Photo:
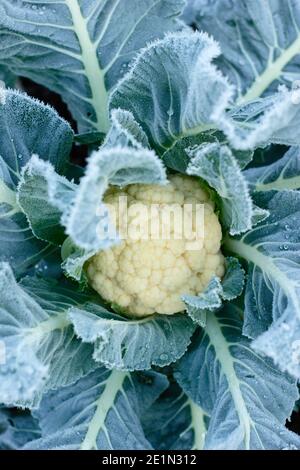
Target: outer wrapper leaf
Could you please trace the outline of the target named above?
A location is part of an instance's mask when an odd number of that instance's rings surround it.
[[[111,109],[118,108],[129,110],[148,135],[151,144],[161,153],[173,147],[178,140],[210,131],[222,131],[233,148],[240,151],[248,151],[273,142],[288,145],[300,145],[298,129],[300,120],[299,92],[282,89],[271,97],[258,100],[237,107],[233,107],[234,88],[212,62],[220,53],[218,45],[214,40],[204,33],[190,32],[169,34],[162,40],[155,42],[140,52],[127,75],[122,79],[112,94],[109,103]]]
[[[232,235],[240,234],[252,228],[253,206],[249,191],[247,182],[242,173],[236,160],[227,146],[221,146],[217,144],[204,144],[204,145],[191,150],[190,154],[192,158],[187,169],[187,173],[191,175],[197,175],[204,179],[210,186],[216,190],[220,197],[221,213],[224,225],[227,227]]]
[[[90,303],[83,308],[74,308],[70,310],[69,317],[73,324],[76,333],[84,342],[94,344],[94,352],[93,356],[95,360],[102,363],[109,368],[132,371],[150,369],[152,365],[162,367],[174,362],[184,354],[191,340],[195,327],[192,322],[186,315],[180,314],[171,316],[163,315],[157,315],[140,320],[129,320]]]
[[[47,186],[51,179],[59,179],[63,181],[62,177],[56,174],[52,166],[47,162],[42,162],[34,155],[22,172],[22,176],[18,188],[17,200],[23,211],[26,215],[31,229],[36,237],[43,240],[48,241],[56,245],[61,245],[65,238],[64,229],[60,223],[61,213],[51,202]],[[72,187],[70,182],[70,188]]]
[[[12,179],[16,184],[22,167],[26,164],[33,154],[37,154],[41,159],[50,161],[59,173],[63,171],[67,163],[72,145],[73,133],[69,125],[64,119],[60,118],[54,109],[18,91],[6,90],[4,93],[4,100],[0,105],[1,154],[2,158],[5,162],[10,172]]]
[[[215,276],[212,278],[205,291],[197,296],[186,295],[181,298],[186,303],[187,312],[194,322],[205,328],[207,315],[211,315],[221,307],[224,301],[232,301],[241,295],[243,291],[245,279],[245,272],[236,258],[229,257],[225,261],[226,271],[222,280]]]
[[[262,223],[239,240],[230,240],[226,245],[231,251],[247,260],[249,264],[249,272],[246,290],[246,304],[244,333],[253,338],[259,337],[254,343],[255,349],[272,358],[281,369],[299,378],[300,374],[300,360],[299,351],[300,329],[299,279],[300,273],[299,244],[299,218],[300,196],[299,192],[293,191],[279,193],[271,198],[267,206],[271,214],[267,221]]]
[[[0,268],[0,279],[1,301],[0,307],[1,339],[3,345],[4,357],[3,363],[0,367],[0,401],[8,405],[17,405],[33,407],[37,405],[43,392],[47,389],[53,389],[73,382],[96,367],[95,363],[92,358],[92,348],[79,342],[76,338],[71,325],[66,315],[68,310],[72,305],[84,302],[87,296],[81,294],[76,294],[76,290],[60,287],[54,282],[28,278],[23,281],[22,285],[18,285],[14,279],[11,269],[7,264],[1,263]]]
[[[224,110],[230,99],[232,92],[231,87],[227,81],[210,62],[220,53],[217,43],[205,34],[186,32],[167,35],[163,40],[155,42],[140,52],[130,71],[118,85],[116,89],[112,94],[110,101],[110,108],[121,108],[129,110],[148,135],[151,144],[161,152],[165,151],[181,138],[199,134],[214,127],[211,117],[220,106]]]
[[[233,108],[230,112],[226,112],[225,108],[219,107],[213,115],[212,120],[218,129],[223,131],[232,147],[243,151],[265,146],[271,143],[292,146],[299,146],[300,142],[297,130],[299,126],[300,118],[300,91],[290,91],[283,87],[276,93],[269,97],[259,99],[239,107]]]
[[[1,43],[0,62],[9,67],[13,73],[27,77],[62,95],[83,132],[91,130],[107,132],[109,125],[107,105],[109,91],[127,70],[127,66],[138,50],[152,40],[162,36],[168,31],[175,31],[183,27],[176,19],[184,5],[183,0],[120,0],[101,1],[93,0],[87,2],[83,0],[63,0],[57,3],[40,1],[30,4],[13,0],[2,0],[0,7],[0,25]]]
[[[213,130],[190,137],[185,137],[179,140],[168,150],[162,155],[163,161],[167,167],[179,172],[185,174],[188,167],[191,161],[191,157],[196,148],[206,144],[213,143],[225,146],[226,140],[221,132],[217,132]],[[231,149],[232,153],[241,169],[245,168],[252,160],[254,152],[252,150],[242,151]]]
[[[20,450],[27,443],[40,437],[40,429],[36,420],[32,417],[28,411],[22,412],[19,410],[1,407],[0,410],[0,450]]]
[[[208,316],[205,330],[198,333],[189,351],[178,363],[176,375],[177,380],[189,397],[203,409],[210,417],[209,424],[205,440],[205,449],[217,449],[238,450],[249,449],[253,450],[290,448],[295,449],[300,448],[300,438],[285,428],[285,421],[290,415],[298,395],[296,384],[292,379],[274,368],[270,360],[259,357],[250,347],[250,342],[241,336],[241,311],[232,304],[227,306],[218,314]]]
[[[261,167],[248,169],[245,173],[245,175],[249,183],[250,189],[254,192],[267,192],[272,191],[295,190],[300,190],[300,147],[293,147],[284,156],[284,157],[267,166],[263,166]]]
[[[35,239],[29,226],[27,220],[18,203],[16,193],[16,188],[21,178],[22,167],[26,165],[33,153],[39,154],[41,159],[49,160],[55,167],[57,171],[62,171],[66,165],[72,143],[73,134],[69,125],[51,108],[16,91],[5,90],[3,95],[5,99],[0,106],[0,191],[0,260],[9,262],[17,275],[21,275],[29,268],[37,263],[42,259],[46,259],[53,250],[50,246]]]
[[[279,83],[290,84],[300,78],[299,48],[300,40],[299,34],[300,18],[299,2],[271,0],[266,1],[256,0],[242,0],[237,2],[229,0],[195,0],[193,4],[194,10],[197,10],[196,23],[200,30],[205,30],[212,34],[221,45],[222,55],[217,63],[236,85],[238,92],[238,98],[240,102],[250,101],[277,89]]]
[[[142,374],[133,374],[117,371],[109,371],[103,367],[99,367],[95,372],[80,380],[76,384],[48,394],[42,402],[40,408],[37,413],[44,437],[27,445],[25,449],[42,450],[73,450],[77,449],[86,450],[130,450],[151,449],[151,445],[146,439],[140,421],[141,417],[168,385],[166,377],[155,372],[150,372]]]
[[[207,415],[203,411],[200,406],[196,405],[182,390],[176,382],[170,384],[170,387],[165,391],[148,411],[143,418],[143,425],[146,436],[156,450],[203,450],[207,423]]]
[[[120,109],[114,109],[111,113],[111,126],[103,144],[103,147],[108,148],[119,146],[124,147],[132,147],[138,149],[149,148],[149,142],[147,136],[140,125],[135,121],[134,116],[130,112]]]

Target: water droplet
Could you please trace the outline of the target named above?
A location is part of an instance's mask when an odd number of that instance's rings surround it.
[[[166,362],[164,361],[168,361],[169,358],[167,354],[164,353],[160,355],[159,358],[160,360]]]
[[[282,325],[282,329],[285,331],[289,331],[290,330],[290,326],[288,324],[284,323]]]

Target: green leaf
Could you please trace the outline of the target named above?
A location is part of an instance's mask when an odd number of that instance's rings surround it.
[[[238,90],[238,99],[240,103],[252,100],[277,89],[279,83],[283,83],[289,85],[293,82],[300,79],[300,73],[298,56],[300,47],[300,15],[298,3],[290,0],[278,2],[277,0],[241,0],[237,2],[226,0],[212,0],[208,1],[196,0],[198,11],[196,22],[199,29],[205,30],[214,35],[215,39],[221,43],[222,55],[218,64],[236,85]]]
[[[49,160],[55,167],[57,171],[62,171],[66,164],[71,149],[73,133],[69,125],[51,108],[17,91],[6,90],[3,95],[5,99],[0,106],[0,132],[1,136],[0,149],[0,261],[8,261],[17,275],[22,275],[27,269],[47,256],[53,251],[53,247],[35,239],[29,226],[26,218],[17,201],[16,189],[21,177],[22,168],[26,165],[33,153],[39,154],[42,159]]]
[[[227,301],[231,301],[235,299],[241,295],[243,291],[244,287],[245,279],[245,272],[236,258],[231,257],[227,257],[225,261],[225,265],[226,271],[224,276],[222,280],[222,291],[223,289],[222,295],[223,299]]]
[[[44,437],[27,445],[24,449],[38,450],[143,450],[152,448],[146,439],[140,421],[141,417],[168,385],[168,381],[163,375],[153,372],[131,374],[127,372],[113,371],[100,367],[94,372],[73,385],[48,394],[42,402],[40,408],[35,414],[39,421]]]
[[[174,145],[162,155],[162,159],[165,165],[169,168],[185,175],[191,160],[189,153],[189,149],[195,148],[205,143],[209,143],[210,142],[215,143],[217,139],[212,135],[208,132],[196,136],[186,137],[176,141]]]
[[[175,377],[187,395],[210,416],[209,424],[205,440],[205,450],[213,450],[224,449],[231,450],[260,450],[289,448],[294,449],[300,449],[300,438],[285,428],[286,419],[290,417],[298,394],[296,383],[278,370],[273,367],[271,361],[258,356],[250,347],[249,341],[242,337],[241,330],[241,319],[242,313],[234,304],[229,304],[217,315],[213,314],[208,316],[205,330],[199,331],[188,353],[181,359],[176,367]]]
[[[106,133],[109,127],[107,104],[109,91],[126,71],[128,65],[138,50],[152,40],[163,36],[165,32],[177,30],[182,26],[176,18],[185,3],[181,0],[129,0],[125,1],[115,0],[105,1],[63,0],[57,3],[37,1],[32,4],[2,0],[0,7],[0,25],[1,43],[0,62],[8,66],[13,73],[27,77],[62,95],[79,125],[81,131],[94,130]]]
[[[284,156],[284,157],[269,165],[257,168],[253,168],[249,169],[244,173],[249,183],[250,189],[254,192],[285,191],[284,190],[300,190],[300,147],[293,147]]]
[[[212,116],[220,106],[223,112],[228,105],[232,92],[232,88],[211,62],[220,53],[217,43],[206,34],[189,32],[169,34],[163,40],[154,42],[139,53],[130,71],[121,81],[113,92],[110,101],[110,108],[120,108],[129,110],[148,135],[151,145],[156,147],[160,152],[167,150],[179,139],[193,135],[197,135],[215,127]]]
[[[26,278],[18,285],[8,264],[2,263],[0,267],[0,284],[1,296],[0,317],[1,331],[0,338],[3,345],[5,356],[4,362],[0,367],[0,401],[9,405],[13,404],[32,407],[37,405],[43,392],[48,389],[53,389],[74,382],[79,378],[94,369],[96,365],[92,358],[92,348],[88,345],[83,344],[76,339],[72,326],[67,316],[68,309],[73,305],[84,303],[88,299],[82,294],[78,294],[72,286],[62,286],[54,281],[48,281],[32,278]]]
[[[271,143],[292,146],[300,146],[300,139],[298,130],[300,119],[300,108],[299,91],[290,91],[284,88],[280,88],[278,92],[268,97],[259,99],[239,107],[232,108],[230,112],[226,112],[222,107],[218,108],[212,118],[217,128],[223,132],[231,146],[235,149],[246,151],[260,147],[264,147]]]
[[[124,147],[133,147],[137,149],[149,148],[149,142],[147,137],[145,133],[139,124],[135,120],[133,116],[130,112],[120,109],[113,109],[111,112],[111,126],[109,131],[104,142],[103,147],[108,148],[119,146]]]
[[[300,109],[299,98],[295,91],[289,91],[282,89],[271,97],[252,102],[248,105],[230,109],[234,92],[233,88],[211,61],[219,55],[219,48],[216,42],[204,33],[193,32],[188,32],[169,34],[162,40],[155,42],[140,52],[128,74],[121,80],[111,96],[109,105],[111,109],[120,108],[129,110],[146,132],[152,146],[162,153],[173,147],[178,140],[214,130],[222,131],[233,148],[240,151],[249,151],[273,142],[288,145],[300,145],[299,133]]]
[[[98,252],[94,250],[90,251],[79,248],[72,241],[71,237],[67,237],[64,242],[61,248],[61,259],[63,260],[62,267],[66,276],[71,278],[79,282],[83,286],[87,285],[88,281],[84,269],[84,264]]]
[[[155,450],[203,450],[206,428],[207,416],[203,411],[200,406],[196,405],[182,390],[175,381],[159,398],[147,412],[143,418],[142,424],[147,438],[151,443]]]
[[[0,81],[4,83],[2,84],[7,87],[13,88],[14,87],[16,82],[16,78],[5,65],[0,65]],[[1,84],[0,82],[0,86],[1,88]]]
[[[223,301],[230,301],[235,299],[241,295],[244,287],[245,277],[245,273],[239,262],[236,258],[228,257],[230,258],[226,258],[226,271],[222,280],[215,276],[212,278],[205,291],[197,296],[183,296],[182,299],[186,305],[188,314],[194,322],[205,328],[207,315],[211,315],[215,311],[219,309],[222,305]]]
[[[77,144],[82,145],[96,145],[100,146],[100,144],[102,144],[105,137],[105,134],[100,132],[88,132],[86,133],[77,134],[74,136],[74,140]]]
[[[74,164],[70,162],[68,162],[66,169],[64,173],[64,176],[72,183],[78,184],[78,183],[80,179],[83,175],[84,173],[84,169],[83,167],[76,164]]]
[[[182,297],[182,299],[185,303],[187,308],[187,312],[194,322],[198,324],[202,327],[205,327],[206,323],[207,315],[211,312],[220,308],[222,304],[222,287],[220,279],[217,277],[213,277],[207,287],[205,291],[197,296],[193,296],[187,295]]]
[[[198,8],[197,1],[199,0],[187,0],[186,5],[186,6],[181,17],[188,25],[193,26],[195,22],[196,17]]]
[[[30,415],[28,411],[22,411],[11,408],[0,407],[0,450],[20,450],[27,443],[40,437],[40,430],[37,421]]]
[[[17,206],[15,192],[0,179],[0,262],[10,262],[17,276],[24,274],[29,268],[36,264],[39,260],[48,256],[51,251],[50,246],[45,244],[40,241],[36,240],[20,207]],[[0,172],[3,172],[3,162],[0,158]]]
[[[227,143],[222,133],[214,131],[206,132],[195,136],[183,138],[177,141],[170,149],[163,153],[162,158],[165,165],[171,169],[179,172],[185,174],[191,159],[190,155],[192,150],[204,144],[213,143],[223,145]],[[250,150],[242,151],[233,149],[231,150],[241,169],[245,168],[252,160],[254,152]]]
[[[149,147],[149,143],[146,135],[140,126],[135,121],[131,113],[124,110],[119,109],[111,111],[110,121],[111,126],[107,134],[96,132],[90,132],[83,134],[78,134],[74,136],[74,140],[77,144],[89,146],[89,150],[98,150],[99,146],[110,148],[118,145],[125,146],[136,146],[140,147],[140,143],[136,139],[140,139],[145,147]]]
[[[21,169],[29,160],[33,154],[37,154],[41,159],[50,161],[59,173],[63,171],[69,158],[73,139],[73,133],[68,123],[58,115],[54,109],[18,91],[6,90],[4,93],[5,100],[0,106],[1,157],[6,164],[13,182],[17,183],[20,176]]]
[[[252,226],[253,227],[254,227],[258,224],[264,221],[268,218],[270,214],[268,210],[260,208],[254,204],[253,205]]]
[[[39,160],[37,156],[33,156],[26,166],[23,169],[18,187],[17,198],[18,203],[27,217],[31,229],[36,237],[42,240],[51,242],[56,245],[61,245],[65,238],[64,230],[60,223],[61,213],[50,201],[48,190],[48,181],[53,177],[54,169],[49,163]],[[59,179],[64,177],[57,176]]]
[[[299,227],[300,193],[294,191],[277,193],[269,202],[267,206],[271,214],[269,218],[240,239],[228,239],[225,245],[231,252],[246,260],[249,264],[248,279],[246,289],[245,320],[244,333],[253,338],[257,338],[253,345],[256,350],[272,358],[281,369],[295,376],[300,377],[299,343],[300,333],[300,242]]]
[[[247,182],[243,175],[237,162],[229,148],[218,144],[203,144],[202,146],[194,148],[189,152],[191,159],[187,169],[187,174],[199,176],[205,180],[210,186],[216,190],[220,197],[221,214],[223,223],[233,236],[247,231],[252,227],[253,207],[252,201],[250,196]]]
[[[70,310],[69,317],[73,324],[76,334],[85,342],[94,344],[94,359],[110,368],[129,371],[150,369],[152,365],[163,367],[175,361],[184,354],[188,346],[195,327],[191,321],[186,315],[180,314],[170,316],[164,315],[157,315],[140,320],[130,320],[110,312],[99,306],[89,303],[83,308],[74,308]]]

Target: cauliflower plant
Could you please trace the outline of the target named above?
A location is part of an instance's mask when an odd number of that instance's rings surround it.
[[[151,185],[131,185],[124,189],[112,188],[105,195],[104,202],[115,209],[118,214],[116,221],[117,228],[122,235],[124,230],[125,212],[134,204],[143,204],[149,208],[142,221],[134,212],[128,216],[128,233],[139,223],[141,227],[138,235],[125,237],[120,244],[108,250],[99,252],[89,261],[87,273],[90,284],[105,300],[120,307],[134,317],[142,317],[155,313],[170,315],[184,310],[185,306],[180,297],[185,294],[196,295],[204,291],[212,277],[216,275],[220,277],[224,276],[224,258],[220,250],[222,234],[221,225],[214,211],[214,204],[208,193],[200,184],[199,180],[186,176],[177,175],[169,177],[169,184],[165,186]],[[164,210],[166,206],[173,207],[190,203],[193,231],[182,236],[175,217],[166,218]],[[149,237],[145,239],[144,234],[151,226],[150,233],[157,226],[156,221],[171,233],[170,239]],[[196,204],[202,204],[204,208],[204,216],[200,223],[196,216]],[[195,235],[197,228],[195,224],[204,223],[203,238]],[[157,210],[150,212],[150,205],[156,205]],[[126,201],[126,205],[120,209],[121,200]]]

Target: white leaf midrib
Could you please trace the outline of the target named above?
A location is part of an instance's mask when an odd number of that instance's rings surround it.
[[[263,273],[265,273],[278,284],[292,302],[298,315],[300,315],[300,300],[295,289],[295,281],[287,276],[285,272],[281,271],[277,266],[272,258],[264,254],[254,247],[246,244],[243,240],[239,240],[227,239],[226,244],[227,248],[260,268]]]
[[[68,318],[66,313],[61,313],[57,315],[52,316],[36,325],[36,326],[27,330],[26,341],[27,344],[37,344],[37,345],[41,342],[43,338],[57,330],[64,330],[72,324]]]
[[[194,437],[192,450],[203,450],[205,441],[206,429],[204,418],[205,418],[205,414],[201,407],[196,404],[190,399],[188,399],[188,404],[190,408],[191,416],[191,422],[190,429],[192,429],[194,433]]]
[[[105,76],[103,70],[101,69],[97,55],[97,48],[91,39],[88,30],[88,24],[81,11],[78,0],[64,0],[69,9],[72,19],[74,27],[74,30],[77,36],[81,50],[82,56],[81,58],[91,90],[92,96],[91,100],[97,119],[95,126],[99,131],[106,133],[109,129],[108,106],[108,93],[105,84]]]
[[[52,332],[58,329],[64,329],[70,325],[70,322],[67,317],[66,314],[60,314],[58,315],[50,318],[44,322],[42,322],[39,326],[39,331],[45,335]]]
[[[3,180],[0,179],[0,204],[5,204],[11,207],[14,213],[18,212],[22,212],[21,211],[17,203],[16,194],[16,193],[5,184]]]
[[[105,387],[101,395],[95,403],[96,408],[93,416],[90,422],[84,439],[80,447],[80,450],[88,450],[97,449],[97,438],[101,430],[106,431],[105,422],[110,409],[114,406],[117,394],[122,390],[124,381],[128,374],[128,372],[123,372],[116,370],[112,370],[106,382]]]
[[[223,373],[227,381],[229,391],[233,400],[240,424],[242,426],[244,433],[244,440],[245,449],[250,449],[251,428],[253,424],[243,397],[240,386],[240,383],[235,371],[234,364],[235,361],[231,354],[229,349],[230,345],[226,340],[222,332],[221,327],[215,315],[209,315],[207,318],[207,322],[205,331],[209,338],[211,344],[214,348],[217,361],[220,363],[222,373]]]
[[[261,75],[257,77],[251,86],[246,93],[237,101],[237,105],[241,105],[256,99],[262,95],[273,82],[279,78],[281,74],[284,69],[292,59],[300,53],[300,35],[299,33],[296,39],[278,58],[278,59],[269,63],[265,71]]]
[[[300,189],[300,175],[296,176],[290,177],[287,178],[281,177],[273,181],[268,183],[260,182],[256,184],[255,189],[256,192],[263,192],[277,190],[275,191],[290,190],[295,190]]]

